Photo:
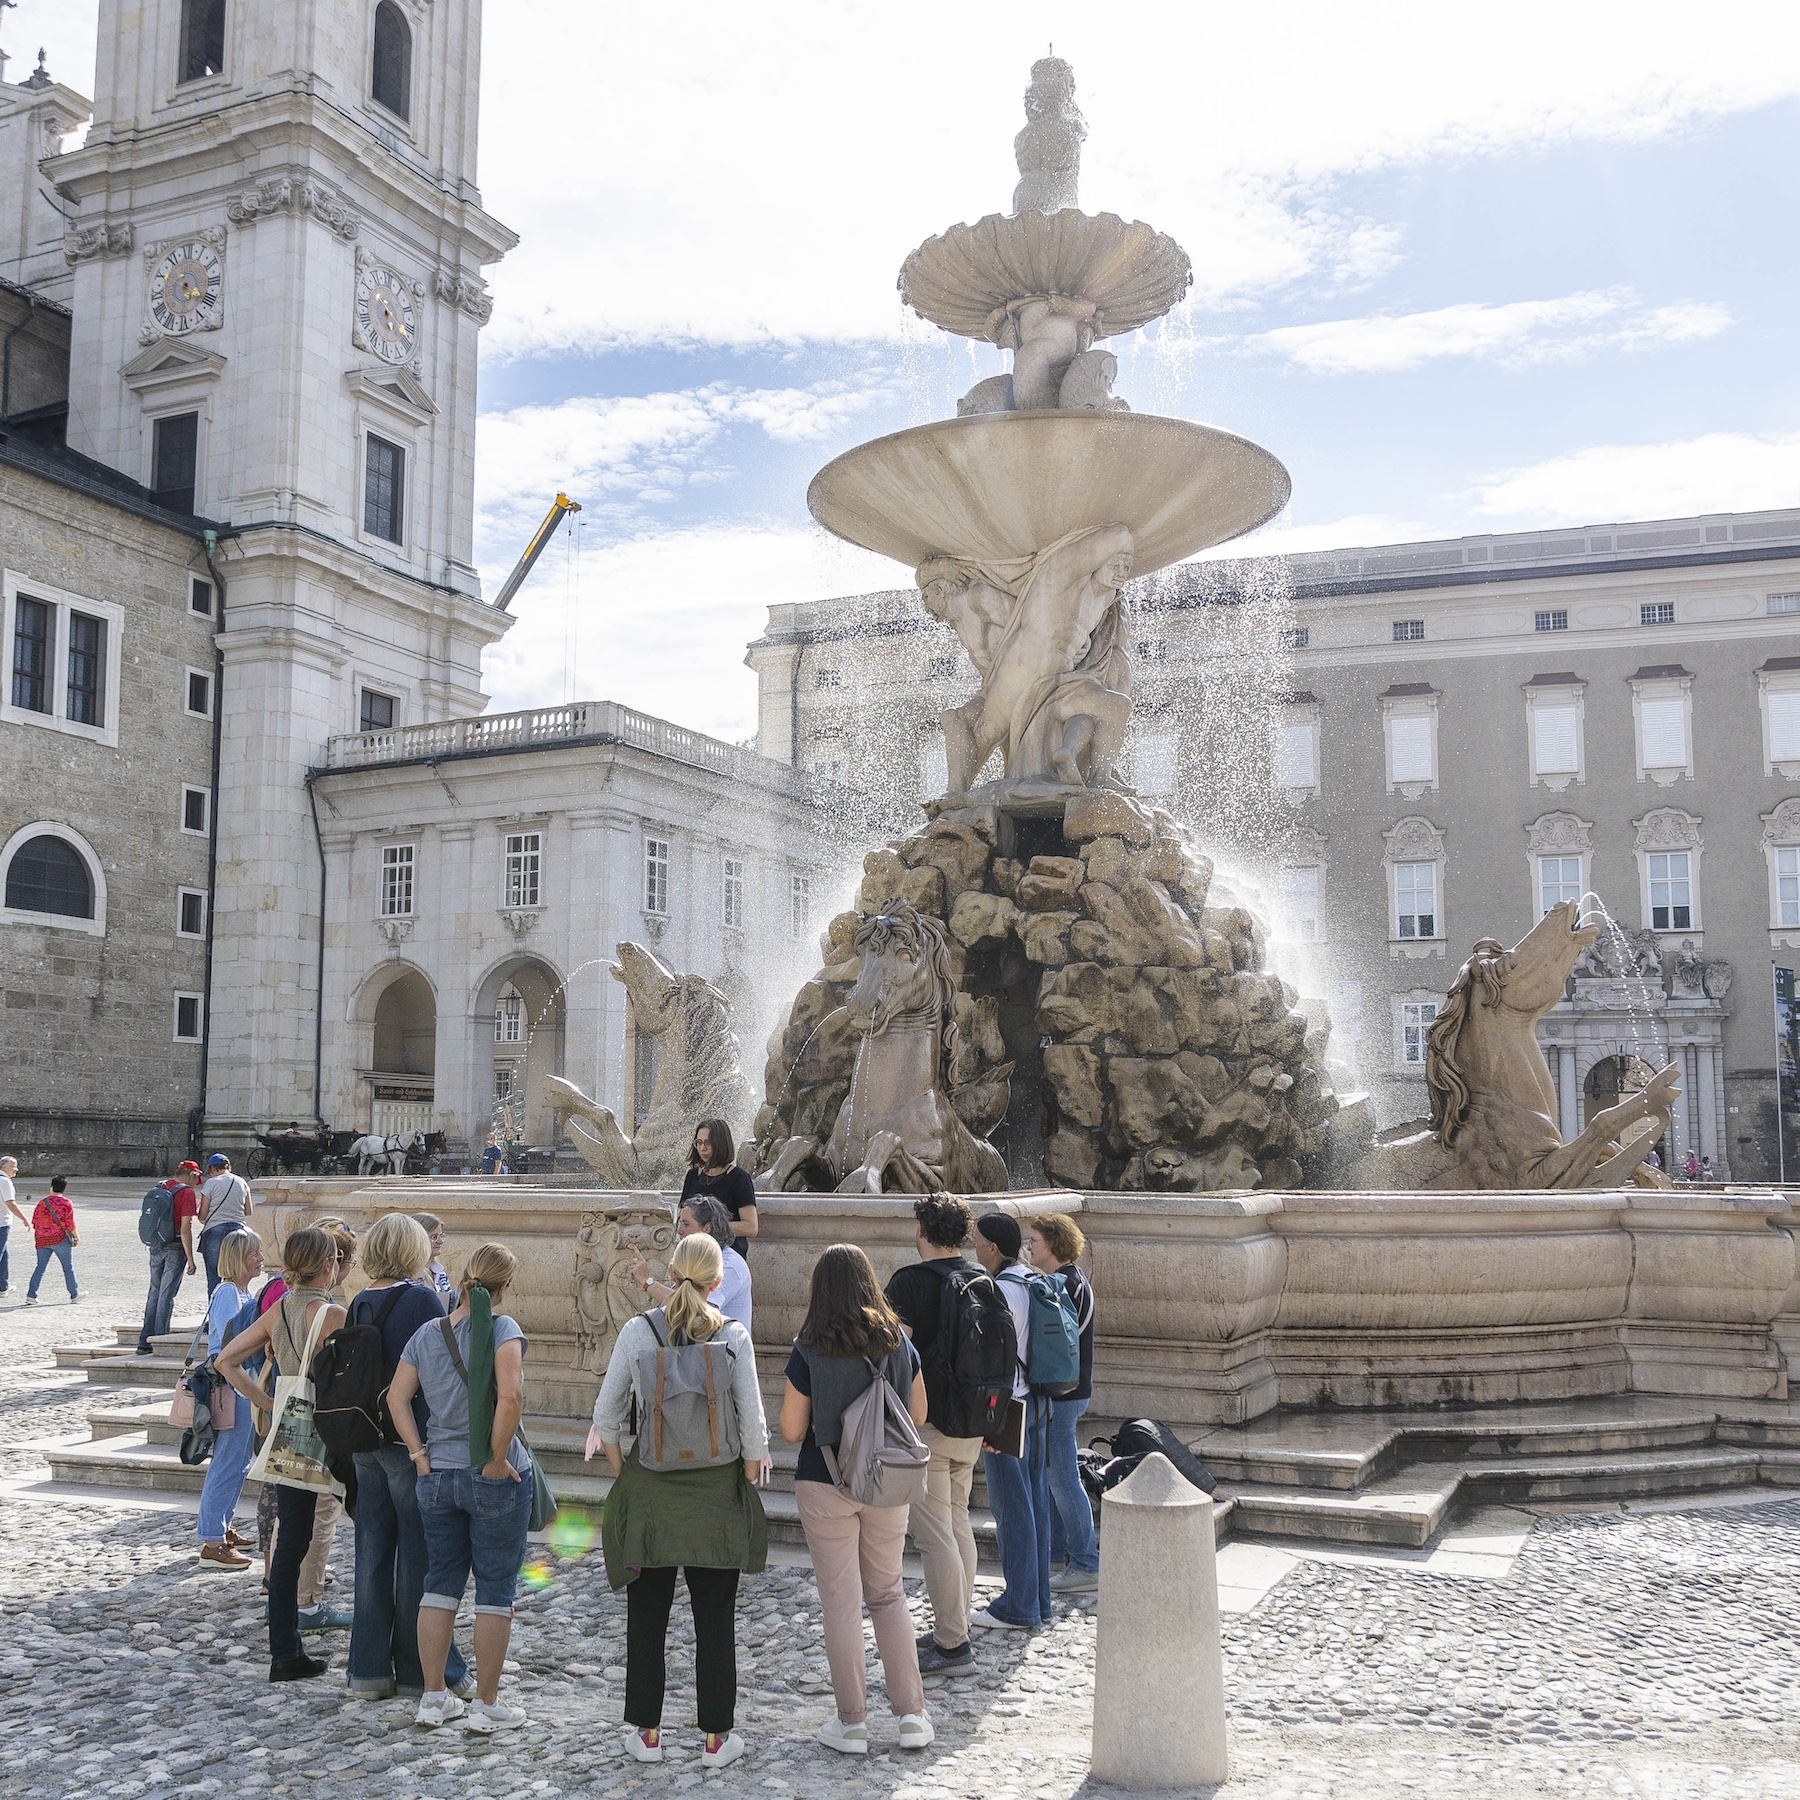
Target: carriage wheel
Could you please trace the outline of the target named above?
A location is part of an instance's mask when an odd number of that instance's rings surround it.
[[[246,1174],[249,1179],[262,1179],[268,1177],[273,1171],[274,1158],[267,1149],[260,1146],[249,1154],[246,1163]]]

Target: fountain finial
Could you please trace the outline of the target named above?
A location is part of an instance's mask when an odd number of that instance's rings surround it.
[[[1074,100],[1074,79],[1071,64],[1052,55],[1034,62],[1024,100],[1027,122],[1014,141],[1016,161],[1021,178],[1014,192],[1013,215],[1027,212],[1052,213],[1078,206],[1079,153],[1086,134],[1085,121]]]

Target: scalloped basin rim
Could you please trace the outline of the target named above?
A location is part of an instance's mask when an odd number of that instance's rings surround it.
[[[1146,575],[1267,523],[1286,503],[1292,486],[1283,464],[1261,447],[1224,429],[1147,414],[1044,411],[970,416],[915,427],[859,445],[826,465],[813,479],[806,498],[813,517],[833,534],[913,567],[936,554],[989,562],[1030,555],[1072,531],[1120,522],[1132,530],[1136,545],[1134,574]]]

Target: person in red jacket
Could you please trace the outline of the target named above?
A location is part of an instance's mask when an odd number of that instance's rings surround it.
[[[39,1287],[44,1273],[53,1256],[60,1262],[71,1304],[81,1298],[72,1265],[72,1252],[79,1242],[72,1203],[66,1197],[67,1178],[59,1175],[52,1178],[50,1193],[37,1203],[31,1216],[36,1248],[36,1266],[27,1291],[27,1306],[37,1304]]]

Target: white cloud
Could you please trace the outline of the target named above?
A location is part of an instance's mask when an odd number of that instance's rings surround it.
[[[855,549],[817,531],[776,525],[739,524],[647,533],[581,551],[579,571],[567,547],[549,553],[513,604],[516,626],[487,655],[484,672],[494,711],[558,704],[566,699],[612,699],[733,742],[748,739],[756,730],[756,681],[743,662],[746,642],[762,634],[769,605],[905,585],[910,577],[896,564]],[[483,571],[496,581],[506,572],[498,565]]]
[[[1643,307],[1632,288],[1582,291],[1553,299],[1496,304],[1464,303],[1420,313],[1370,316],[1274,329],[1247,340],[1247,347],[1271,350],[1312,374],[1393,373],[1417,368],[1429,361],[1452,357],[1489,359],[1516,366],[1576,360],[1609,349],[1640,351],[1717,335],[1734,322],[1723,304],[1688,302],[1654,308]]]
[[[1613,9],[1524,0],[1506,11],[1401,2],[1373,7],[1304,0],[1282,10],[1159,6],[1126,28],[1084,0],[1044,0],[1024,42],[1017,12],[930,0],[890,9],[825,0],[774,0],[762,7],[694,0],[675,25],[665,8],[597,8],[582,0],[491,0],[486,9],[482,174],[487,204],[525,239],[496,271],[491,347],[510,353],[633,342],[894,338],[901,328],[894,273],[913,244],[954,222],[1008,207],[1015,174],[1010,156],[1030,54],[1045,37],[1072,60],[1089,126],[1082,178],[1083,204],[1152,220],[1195,254],[1197,291],[1215,303],[1303,278],[1364,281],[1396,254],[1392,226],[1344,211],[1332,190],[1338,178],[1436,158],[1527,153],[1573,141],[1647,139],[1800,92],[1800,28],[1789,0],[1715,6],[1702,32],[1677,0],[1646,0],[1622,32]]]
[[[1749,434],[1719,432],[1681,441],[1656,444],[1595,446],[1477,479],[1473,511],[1490,518],[1580,523],[1682,516],[1724,511],[1751,511],[1800,505],[1800,433]]]

